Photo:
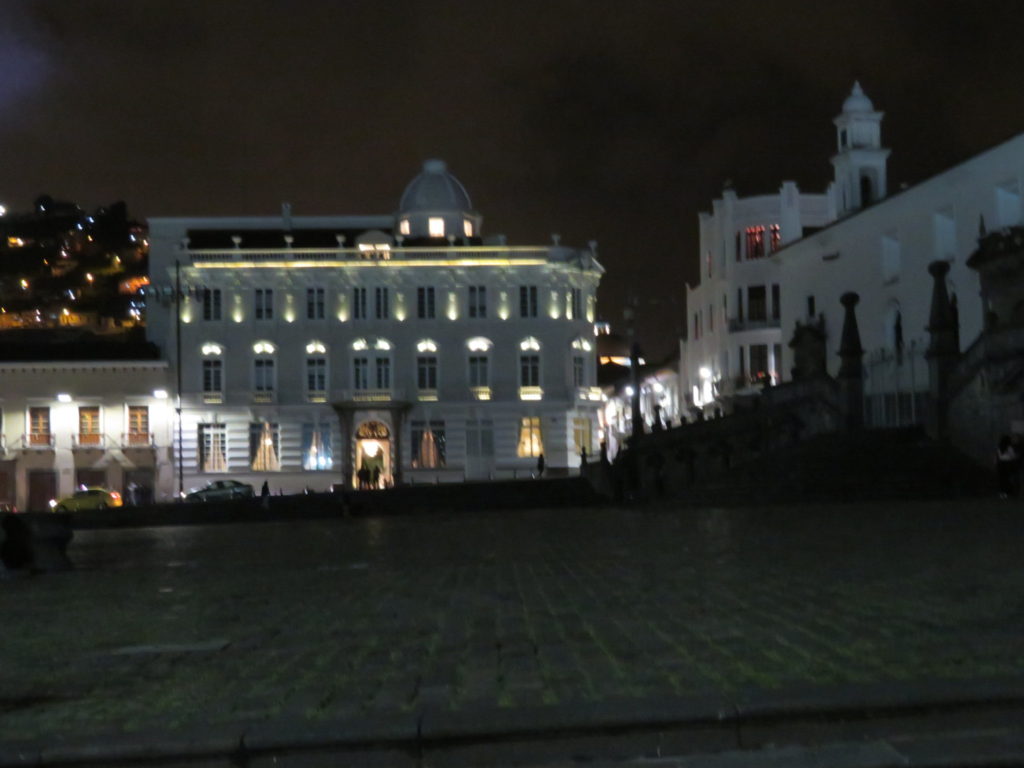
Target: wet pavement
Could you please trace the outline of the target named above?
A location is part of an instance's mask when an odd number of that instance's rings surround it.
[[[672,696],[735,696],[807,686],[884,683],[911,687],[924,681],[987,679],[1024,673],[1024,505],[993,501],[711,509],[589,509],[416,516],[77,532],[70,549],[77,571],[0,581],[0,743],[163,729],[172,733],[202,727],[288,718],[312,724],[437,708],[455,713],[489,709],[523,711],[616,701],[649,702]]]

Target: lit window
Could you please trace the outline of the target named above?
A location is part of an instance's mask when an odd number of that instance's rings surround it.
[[[543,451],[543,446],[541,432],[541,421],[539,417],[522,417],[517,448],[517,456],[523,458],[540,456]]]
[[[101,442],[100,419],[100,408],[97,406],[83,406],[79,408],[79,428],[78,441],[80,445],[97,445]]]
[[[765,227],[760,225],[746,228],[746,256],[747,260],[761,258],[765,255]]]
[[[781,247],[781,228],[779,224],[772,224],[770,227],[770,250],[773,252],[777,250]]]
[[[464,235],[468,238],[473,236],[473,224],[470,220],[466,219],[464,222]]]
[[[249,433],[249,456],[251,470],[258,472],[271,472],[280,471],[280,452],[279,429],[278,424],[264,421],[251,423]]]
[[[430,237],[445,237],[445,232],[444,219],[440,217],[428,217],[428,232]]]
[[[226,426],[222,424],[198,424],[198,463],[200,472],[227,472],[226,449]]]
[[[399,224],[399,230],[400,234],[405,235],[409,235],[411,231],[409,219],[402,219]]]
[[[302,468],[309,471],[317,471],[328,470],[333,467],[333,461],[331,441],[331,433],[329,427],[320,424],[306,423],[302,425]]]
[[[446,466],[446,448],[445,425],[444,421],[411,421],[412,468],[441,468]]]

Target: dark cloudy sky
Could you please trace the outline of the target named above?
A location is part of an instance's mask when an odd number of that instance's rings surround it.
[[[829,180],[835,116],[855,77],[886,116],[882,137],[892,149],[889,183],[914,182],[1024,129],[1024,56],[1019,52],[1024,6],[1020,0],[837,2],[579,0],[443,2],[220,0],[4,0],[0,5],[0,200],[19,210],[44,191],[90,208],[123,198],[136,216],[276,213],[287,199],[297,214],[390,212],[425,157],[442,157],[465,184],[490,233],[506,232],[514,243],[548,241],[551,231],[578,245],[595,238],[607,272],[601,292],[601,313],[621,329],[622,302],[631,293],[642,297],[640,334],[651,354],[668,351],[686,280],[696,261],[696,216],[731,178],[741,194],[775,190],[784,178],[819,192]]]

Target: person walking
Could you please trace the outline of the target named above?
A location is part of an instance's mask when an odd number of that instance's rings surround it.
[[[269,504],[270,490],[268,481],[265,479],[262,485],[261,490],[261,504],[264,509],[269,509]]]
[[[545,467],[545,461],[544,454],[540,453],[537,463],[537,474],[536,476],[538,479],[542,477]]]

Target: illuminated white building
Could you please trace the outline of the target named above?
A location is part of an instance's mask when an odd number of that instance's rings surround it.
[[[127,501],[164,500],[171,491],[173,478],[173,411],[168,405],[167,362],[151,360],[128,360],[124,361],[10,362],[0,363],[0,387],[2,391],[3,459],[0,463],[0,500],[15,504],[20,510],[47,511],[50,499],[71,495],[80,485],[101,486],[121,492]]]
[[[789,380],[793,359],[788,343],[798,323],[819,323],[825,334],[827,370],[834,375],[839,367],[838,349],[842,318],[841,294],[854,290],[861,299],[856,311],[865,358],[866,415],[870,424],[908,423],[921,419],[920,396],[927,388],[927,367],[923,358],[932,286],[926,265],[938,258],[949,261],[948,287],[959,303],[961,348],[966,348],[980,333],[982,318],[977,277],[965,264],[975,246],[981,220],[991,229],[1021,223],[1021,191],[1024,180],[1024,133],[918,184],[888,196],[886,166],[889,150],[881,145],[882,116],[856,83],[835,120],[837,150],[831,159],[835,177],[823,194],[804,194],[791,182],[784,182],[778,194],[741,199],[729,190],[713,203],[711,214],[700,214],[701,275],[699,285],[686,288],[690,333],[681,346],[682,371],[693,407],[709,410],[763,384]]]
[[[404,191],[397,213],[373,216],[292,217],[286,205],[281,217],[162,218],[150,219],[150,269],[154,290],[148,305],[147,334],[177,367],[176,326],[179,330],[185,488],[226,474],[259,485],[265,478],[274,491],[322,490],[340,481],[355,486],[359,469],[378,470],[378,485],[530,475],[543,451],[547,466],[557,473],[577,464],[581,446],[594,453],[600,392],[597,387],[593,327],[596,289],[603,270],[592,252],[558,245],[509,247],[502,238],[481,239],[482,220],[459,181],[438,161],[429,161]],[[180,267],[181,302],[175,302],[176,266]]]

